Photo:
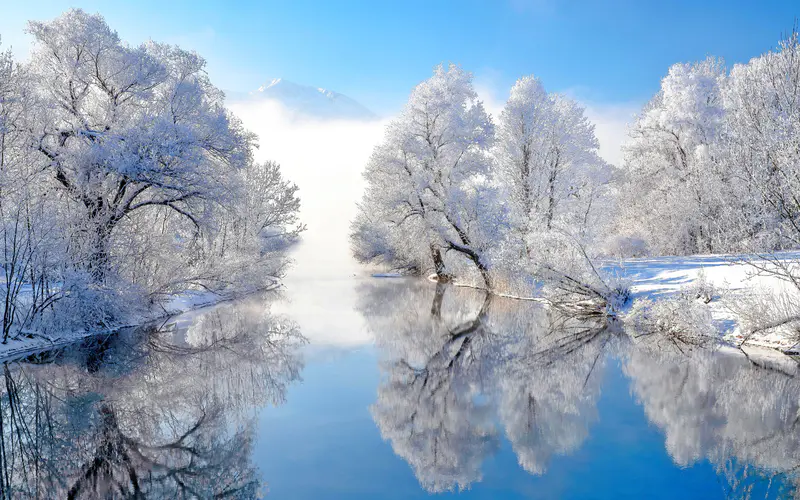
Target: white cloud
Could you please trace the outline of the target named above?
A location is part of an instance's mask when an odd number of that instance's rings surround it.
[[[492,118],[496,123],[505,104],[505,102],[508,96],[508,92],[502,95],[495,90],[495,86],[483,80],[476,78],[474,86],[479,98],[483,103],[484,107],[492,116]]]

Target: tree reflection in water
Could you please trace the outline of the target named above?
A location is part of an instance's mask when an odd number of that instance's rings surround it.
[[[250,462],[254,435],[254,421],[259,407],[282,402],[288,385],[299,378],[301,366],[297,350],[305,341],[294,324],[265,312],[263,300],[219,307],[199,316],[189,325],[171,324],[125,332],[117,336],[94,340],[84,346],[4,364],[5,385],[0,402],[0,488],[4,497],[128,498],[172,498],[217,497],[252,498],[264,490],[258,472]]]
[[[483,464],[507,439],[521,467],[533,475],[545,474],[555,456],[571,454],[581,447],[599,418],[597,406],[605,371],[618,361],[647,420],[665,433],[665,448],[678,467],[706,460],[715,466],[725,493],[732,497],[787,496],[796,492],[800,467],[800,374],[793,363],[768,362],[661,337],[658,331],[627,332],[599,321],[565,317],[537,303],[494,298],[477,291],[403,280],[365,284],[359,291],[359,308],[376,338],[383,374],[371,412],[383,437],[412,468],[422,486],[430,491],[464,489],[481,479]],[[251,460],[255,420],[260,406],[283,403],[288,386],[300,376],[299,346],[305,341],[293,323],[266,313],[261,301],[219,307],[183,323],[133,331],[95,340],[82,348],[44,353],[3,365],[3,386],[0,401],[0,489],[3,497],[74,498],[140,497],[175,498],[223,496],[249,498],[263,492],[263,484]]]
[[[749,498],[758,484],[766,484],[759,494],[782,497],[796,495],[800,465],[800,379],[796,364],[792,361],[767,358],[755,360],[733,353],[701,349],[657,349],[649,343],[634,343],[624,352],[624,372],[631,380],[632,391],[643,407],[648,420],[664,431],[666,449],[676,464],[684,468],[705,459],[711,463],[725,480],[726,494],[732,498]]]
[[[552,455],[574,451],[588,434],[588,425],[595,419],[604,359],[603,352],[612,337],[603,323],[566,319],[536,303],[512,301],[465,289],[414,283],[402,287],[381,283],[364,286],[360,292],[362,310],[379,345],[387,353],[383,363],[384,376],[371,412],[384,438],[390,442],[395,452],[409,462],[423,487],[430,491],[462,489],[481,479],[481,462],[498,449],[500,427],[511,443],[522,467],[532,473],[543,474]]]
[[[466,488],[480,479],[483,461],[498,450],[503,435],[510,443],[521,467],[533,474],[544,474],[553,456],[574,453],[588,437],[590,425],[598,419],[596,406],[608,357],[618,358],[647,419],[665,432],[667,450],[677,466],[687,466],[705,458],[715,466],[729,497],[748,497],[755,492],[782,495],[794,492],[800,463],[800,377],[793,363],[772,366],[701,344],[677,344],[674,338],[661,338],[659,332],[632,332],[624,336],[619,326],[565,317],[536,303],[504,300],[472,290],[416,283],[378,282],[362,286],[359,306],[382,351],[382,380],[371,413],[384,439],[409,463],[422,486],[432,492]]]

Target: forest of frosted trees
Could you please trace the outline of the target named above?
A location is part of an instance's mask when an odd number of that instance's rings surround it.
[[[381,264],[410,274],[434,274],[439,282],[459,279],[491,290],[518,293],[536,288],[575,298],[611,302],[625,293],[614,277],[604,276],[600,259],[650,255],[682,255],[704,253],[751,253],[776,263],[769,271],[797,284],[796,267],[773,253],[800,245],[800,41],[795,31],[771,51],[728,70],[720,59],[671,66],[657,93],[630,125],[622,165],[609,165],[598,156],[598,141],[583,108],[568,97],[546,91],[538,79],[526,76],[516,82],[500,115],[494,118],[485,111],[474,90],[471,75],[455,65],[437,67],[432,77],[414,89],[402,113],[388,126],[384,141],[376,147],[365,172],[367,187],[350,235],[355,255],[361,261]]]
[[[774,255],[800,243],[800,41],[794,32],[771,51],[730,69],[715,58],[670,67],[659,90],[630,125],[621,165],[602,160],[594,127],[578,101],[549,90],[533,75],[518,79],[498,116],[489,115],[474,90],[471,74],[456,65],[439,65],[431,77],[414,88],[405,107],[390,123],[365,168],[366,188],[350,233],[353,252],[358,261],[379,264],[407,274],[432,275],[439,282],[455,281],[518,297],[540,296],[594,311],[612,310],[626,299],[626,285],[605,266],[609,258],[707,253],[757,254],[774,264],[769,271],[800,287],[796,262]],[[35,45],[27,62],[14,61],[9,51],[0,53],[0,214],[2,339],[112,328],[150,317],[175,295],[192,289],[230,295],[263,289],[281,278],[288,261],[284,252],[302,231],[296,185],[285,179],[278,163],[254,161],[256,139],[224,105],[224,94],[210,81],[199,54],[151,41],[135,47],[123,42],[101,17],[72,9],[53,21],[28,24]]]
[[[51,22],[30,22],[29,31],[36,43],[28,63],[16,63],[9,52],[0,53],[0,246],[2,266],[3,341],[25,334],[110,328],[145,315],[175,293],[193,289],[225,293],[254,291],[275,282],[287,264],[281,250],[293,241],[303,227],[298,222],[297,186],[285,180],[277,163],[255,163],[253,153],[256,138],[224,106],[222,92],[208,79],[201,56],[171,45],[149,42],[136,47],[125,44],[100,16],[73,9]]]

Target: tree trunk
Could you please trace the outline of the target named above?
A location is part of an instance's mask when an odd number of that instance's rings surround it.
[[[485,285],[486,289],[491,291],[493,289],[493,285],[490,274],[487,268],[478,258],[472,260],[478,269],[481,275]]]
[[[432,244],[430,245],[431,257],[433,261],[434,271],[438,282],[443,283],[447,283],[452,281],[452,277],[446,272],[446,268],[445,263],[442,256],[440,248]]]
[[[556,202],[555,197],[555,191],[560,161],[560,152],[556,149],[556,157],[549,176],[548,183],[548,208],[546,218],[546,224],[547,230],[552,230],[552,221],[554,217],[555,205]]]
[[[530,147],[526,144],[523,148],[523,157],[521,171],[521,181],[523,192],[522,194],[523,198],[522,202],[523,206],[523,215],[526,227],[525,226],[526,234],[528,231],[532,208],[532,196],[530,184],[531,183],[530,164]]]
[[[99,221],[92,221],[95,228],[94,240],[89,257],[88,268],[94,283],[100,283],[104,282],[110,270],[109,241],[112,228],[112,224],[106,221]]]
[[[549,180],[548,193],[548,207],[546,217],[546,224],[547,230],[552,230],[552,221],[554,217],[555,203],[555,173],[552,173]]]

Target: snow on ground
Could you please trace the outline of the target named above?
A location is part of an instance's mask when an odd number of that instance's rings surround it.
[[[42,351],[58,348],[99,334],[95,332],[71,332],[71,333],[54,337],[36,336],[32,338],[13,339],[9,339],[6,344],[0,344],[0,358],[4,361],[8,361]]]
[[[226,299],[222,296],[210,291],[189,290],[179,294],[173,295],[164,306],[164,310],[165,314],[172,315],[212,305]]]
[[[798,294],[789,284],[773,276],[757,275],[755,267],[743,262],[734,255],[701,255],[695,256],[629,259],[605,266],[630,281],[631,302],[642,299],[658,300],[673,297],[681,291],[703,280],[727,297],[716,297],[708,304],[715,322],[722,331],[723,339],[738,345],[744,340],[744,333],[740,327],[739,318],[731,309],[731,298],[738,295],[758,293],[775,296],[783,293]],[[747,340],[747,345],[767,347],[784,351],[795,347],[795,341],[789,339],[784,331],[772,330],[766,333],[755,335]],[[785,253],[786,258],[796,259],[800,258],[800,254]]]

